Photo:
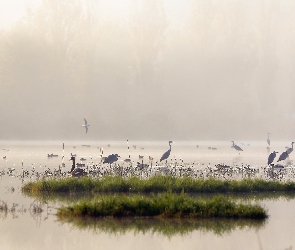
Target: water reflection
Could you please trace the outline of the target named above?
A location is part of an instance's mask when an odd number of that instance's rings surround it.
[[[39,199],[35,199],[29,206],[27,206],[23,204],[21,205],[17,203],[9,204],[6,201],[2,200],[0,202],[0,216],[1,220],[6,219],[10,216],[14,219],[16,219],[23,215],[28,214],[37,222],[39,223],[43,220],[47,220],[50,215],[56,215],[56,207],[52,205],[45,201],[40,201]]]
[[[152,218],[89,218],[62,218],[56,217],[61,224],[68,224],[69,226],[79,230],[91,231],[96,234],[104,233],[116,235],[125,235],[126,233],[143,234],[157,234],[169,237],[180,235],[183,236],[191,233],[197,231],[206,233],[210,232],[216,235],[221,235],[228,234],[236,230],[249,229],[253,229],[257,230],[264,227],[268,220],[261,220],[221,219],[174,219]],[[71,193],[70,195],[62,193],[63,194],[55,194],[51,195],[47,194],[38,195],[34,194],[26,194],[26,196],[36,199],[28,206],[21,205],[14,203],[9,206],[3,201],[0,202],[0,215],[2,219],[6,218],[10,214],[14,218],[26,214],[28,214],[39,224],[50,216],[56,216],[56,208],[66,204],[83,200],[88,200],[96,199],[99,195],[87,193]],[[241,200],[243,203],[248,202],[257,202],[262,200],[283,198],[290,199],[294,198],[295,194],[279,193],[259,193],[255,194],[226,194],[225,196],[230,199]],[[199,199],[211,199],[214,195],[205,194],[197,195]]]
[[[188,219],[173,219],[151,218],[124,218],[120,219],[116,218],[102,218],[98,219],[86,218],[59,218],[59,220],[62,224],[67,223],[78,229],[83,230],[91,231],[96,234],[105,233],[115,235],[127,234],[128,232],[132,232],[135,234],[157,234],[169,237],[180,235],[183,236],[197,230],[203,232],[211,232],[217,235],[222,235],[230,233],[238,229],[260,229],[264,227],[267,221],[255,220],[206,219],[200,219],[196,220]]]

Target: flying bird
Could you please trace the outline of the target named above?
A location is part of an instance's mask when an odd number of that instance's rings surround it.
[[[169,150],[168,150],[164,153],[160,159],[160,162],[164,160],[167,160],[170,155],[171,149],[171,143],[173,143],[173,141],[169,141],[169,148],[170,146]]]
[[[235,141],[232,141],[233,145],[231,146],[234,148],[238,151],[243,151],[242,148],[241,148],[237,145],[233,142]]]
[[[84,125],[83,123],[82,127],[85,127],[86,131],[87,134],[88,131],[88,126],[90,126],[87,122],[87,121],[84,117]]]
[[[277,153],[279,152],[274,151],[269,155],[268,159],[268,163],[266,164],[270,165],[274,160],[276,156],[276,152]]]

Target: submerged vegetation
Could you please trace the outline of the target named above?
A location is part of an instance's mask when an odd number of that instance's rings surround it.
[[[94,179],[86,177],[82,178],[47,179],[27,183],[22,187],[22,191],[26,193],[55,192],[92,192],[96,193],[101,192],[116,192],[141,193],[157,193],[170,191],[178,193],[182,192],[183,190],[187,193],[238,193],[261,192],[295,192],[295,182],[288,182],[270,181],[258,179],[226,180],[220,180],[212,178],[208,179],[194,179],[187,177],[180,178],[168,176],[155,176],[148,179],[141,179],[137,177],[126,178],[120,177],[106,177],[99,179]]]
[[[104,217],[108,216],[115,217],[152,217],[175,218],[222,218],[245,219],[263,219],[267,218],[267,213],[263,208],[257,205],[246,204],[239,204],[229,200],[222,196],[216,196],[208,200],[194,198],[182,193],[180,195],[169,192],[161,194],[147,196],[139,195],[128,196],[126,195],[106,195],[100,196],[89,202],[82,201],[59,209],[57,215],[62,218],[63,217]]]

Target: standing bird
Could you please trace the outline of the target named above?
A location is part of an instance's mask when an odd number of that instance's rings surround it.
[[[130,151],[128,142],[129,142],[127,137],[127,143],[128,153],[129,157],[123,161],[126,162],[131,162],[130,155]]]
[[[276,152],[277,153],[279,152],[274,151],[269,155],[268,159],[268,163],[266,164],[270,165],[274,160],[276,156]]]
[[[242,148],[241,148],[237,145],[233,142],[235,141],[232,141],[233,145],[231,146],[234,148],[238,151],[243,151]]]
[[[160,162],[164,160],[167,160],[170,155],[171,149],[171,143],[173,143],[173,141],[169,141],[169,148],[170,146],[169,150],[168,150],[164,153],[160,159]]]
[[[117,154],[112,154],[108,156],[108,158],[107,156],[103,162],[104,163],[110,163],[111,164],[117,161],[120,156]]]
[[[269,146],[270,144],[270,138],[269,137],[270,133],[267,133],[268,139],[267,137],[267,142]]]
[[[88,131],[88,126],[90,126],[87,122],[87,121],[84,117],[84,125],[83,123],[82,127],[85,127],[86,131],[87,134]]]
[[[278,162],[284,160],[288,157],[289,153],[288,155],[287,151],[286,151],[282,153],[277,161]]]
[[[292,142],[291,145],[292,147],[287,149],[286,151],[288,154],[288,155],[293,152],[293,145],[295,142]]]
[[[75,157],[73,156],[71,156],[70,161],[72,161],[72,167],[70,171],[70,172],[73,178],[74,177],[78,177],[86,175],[87,173],[81,168],[76,167],[75,162]]]

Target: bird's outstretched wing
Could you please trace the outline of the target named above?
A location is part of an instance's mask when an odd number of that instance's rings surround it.
[[[84,121],[85,123],[83,124],[87,125],[87,121],[84,117]]]
[[[86,126],[85,125],[86,133],[88,132],[88,127]]]

